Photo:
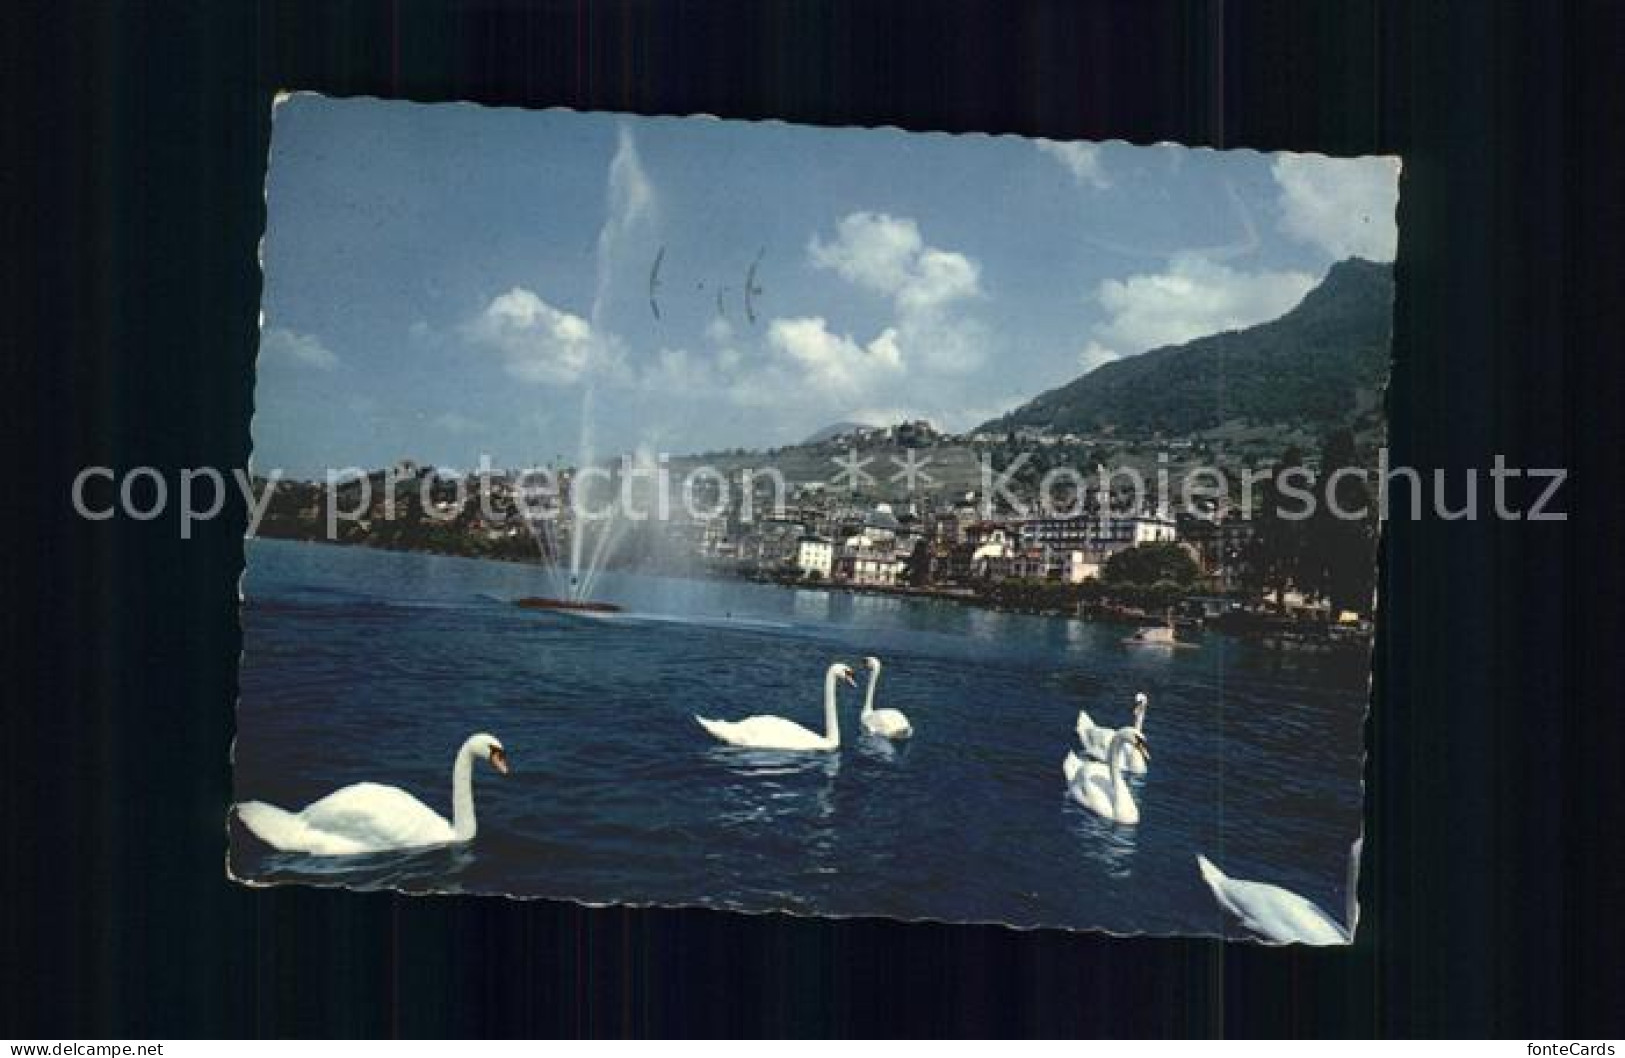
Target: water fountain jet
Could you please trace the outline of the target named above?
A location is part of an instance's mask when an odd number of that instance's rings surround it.
[[[605,312],[613,282],[614,263],[633,227],[650,214],[654,201],[629,128],[620,127],[617,146],[608,170],[606,214],[596,245],[596,286],[588,323],[595,350],[583,375],[576,463],[569,482],[567,504],[562,494],[547,523],[546,537],[530,523],[555,585],[556,597],[532,597],[519,600],[521,606],[538,609],[614,612],[621,607],[591,599],[597,577],[609,560],[624,529],[618,503],[602,509],[602,515],[591,515],[585,472],[595,469],[595,364],[606,350]],[[557,520],[568,506],[570,515],[567,567],[561,563]]]

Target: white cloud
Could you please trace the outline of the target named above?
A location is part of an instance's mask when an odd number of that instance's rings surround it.
[[[837,225],[838,236],[832,243],[825,243],[816,234],[807,247],[813,266],[834,271],[849,281],[892,297],[909,279],[911,265],[921,252],[923,240],[914,220],[867,212],[857,212],[844,217]]]
[[[844,413],[845,421],[868,426],[887,426],[928,417],[913,407],[897,405],[890,406],[860,407]]]
[[[893,343],[910,352],[915,368],[954,374],[967,374],[985,361],[986,330],[961,311],[966,303],[982,297],[979,263],[966,254],[927,245],[914,219],[870,212],[854,212],[839,221],[835,238],[827,243],[814,235],[807,249],[812,266],[833,272],[854,284],[892,299],[895,316]]]
[[[1119,353],[1096,340],[1091,340],[1078,355],[1078,362],[1084,373],[1086,374],[1105,364],[1121,358]]]
[[[1094,296],[1107,314],[1106,321],[1094,329],[1093,349],[1097,358],[1102,350],[1118,349],[1131,354],[1223,331],[1242,328],[1277,318],[1296,305],[1315,284],[1315,277],[1299,271],[1253,272],[1240,271],[1197,255],[1176,255],[1164,271],[1101,282]]]
[[[809,316],[771,319],[760,338],[740,344],[737,336],[721,328],[711,328],[709,351],[662,349],[638,376],[643,394],[662,397],[720,397],[738,408],[757,412],[770,409],[777,436],[793,439],[830,422],[847,420],[883,424],[923,417],[944,428],[961,429],[996,416],[1021,401],[1017,394],[1000,397],[980,392],[977,408],[966,405],[962,377],[922,366],[925,351],[909,345],[900,329],[887,326],[868,341],[832,329],[825,317]]]
[[[341,362],[339,357],[329,349],[315,335],[301,334],[281,327],[273,327],[265,330],[262,334],[260,351],[261,357],[270,360],[281,360],[299,364],[326,372],[334,370]]]
[[[830,396],[860,396],[903,370],[903,357],[895,328],[887,328],[867,344],[861,345],[849,336],[832,333],[821,316],[773,320],[768,331],[768,342],[775,351],[783,356],[804,385]]]
[[[854,402],[896,398],[885,391],[909,380],[896,329],[888,327],[866,344],[849,335],[833,332],[823,317],[776,318],[769,323],[760,348],[749,350],[748,356],[730,342],[717,342],[709,355],[697,355],[684,350],[663,350],[641,379],[645,392],[686,395],[714,392],[741,408],[777,409],[781,416],[821,418],[849,416]]]
[[[778,378],[769,383],[762,378],[763,371],[744,371],[750,362],[761,363],[761,356],[747,357],[741,352],[734,328],[724,317],[714,317],[704,328],[707,347],[696,351],[683,347],[660,347],[648,361],[617,375],[618,380],[631,384],[649,398],[723,396],[740,405],[756,406],[770,404],[769,394],[782,392],[787,379]],[[752,400],[752,389],[761,384],[761,398]]]
[[[706,324],[700,348],[663,348],[640,364],[633,380],[644,398],[720,399],[754,415],[770,409],[773,424],[786,437],[799,436],[826,423],[846,419],[885,421],[921,417],[956,425],[981,413],[963,410],[963,374],[982,362],[986,331],[977,320],[965,318],[961,306],[981,295],[978,264],[964,254],[928,245],[914,220],[871,213],[853,213],[842,220],[828,242],[815,237],[808,242],[809,263],[886,298],[894,311],[891,320],[858,335],[813,312],[769,319],[762,329],[743,329],[718,316]]]
[[[734,337],[734,328],[728,319],[722,315],[715,315],[708,322],[705,329],[705,333],[708,339],[717,344],[722,345],[731,343]]]
[[[460,330],[465,340],[499,355],[508,374],[522,381],[547,385],[567,385],[581,380],[590,374],[614,381],[632,381],[621,341],[611,332],[596,333],[588,318],[554,306],[532,290],[517,286],[494,298]],[[644,168],[630,127],[622,123],[617,130],[616,148],[605,175],[605,217],[599,232],[596,254],[598,273],[591,318],[598,319],[612,281],[612,265],[625,254],[625,241],[634,227],[656,214],[657,193]],[[422,337],[414,327],[413,338]]]
[[[1014,396],[975,408],[966,406],[962,377],[924,366],[924,351],[908,344],[899,329],[888,326],[867,343],[833,330],[822,317],[774,319],[766,330],[764,356],[733,362],[744,366],[738,372],[724,367],[721,352],[711,365],[729,400],[739,407],[769,408],[797,434],[840,419],[883,424],[923,417],[944,428],[960,429],[1000,414],[1019,401]]]
[[[1397,205],[1399,164],[1397,159],[1380,157],[1353,159],[1336,159],[1299,155],[1281,155],[1272,164],[1272,174],[1279,188],[1280,227],[1289,236],[1320,248],[1335,260],[1356,256],[1378,261],[1392,261],[1398,238],[1395,211]]]
[[[644,372],[640,380],[643,388],[647,393],[657,396],[681,396],[704,395],[721,388],[722,384],[713,364],[704,357],[682,348],[662,348],[656,353],[652,363]]]
[[[896,293],[899,310],[904,313],[927,312],[979,294],[979,267],[970,258],[958,253],[926,248],[915,261],[915,276]]]
[[[547,384],[565,384],[579,380],[593,365],[600,342],[596,341],[589,323],[580,316],[555,308],[529,289],[516,287],[496,297],[463,329],[466,336],[476,344],[500,354],[510,375],[523,381]]]
[[[836,239],[826,244],[815,235],[808,245],[809,260],[815,267],[834,271],[844,279],[893,299],[900,312],[933,311],[980,293],[978,263],[963,254],[927,246],[914,220],[870,212],[855,212],[840,220]]]
[[[1060,142],[1039,138],[1035,143],[1039,150],[1058,160],[1069,172],[1077,184],[1097,190],[1104,190],[1112,185],[1102,165],[1101,150],[1098,145],[1079,142]]]

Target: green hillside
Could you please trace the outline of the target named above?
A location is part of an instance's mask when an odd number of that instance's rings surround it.
[[[1273,321],[1242,330],[1213,335],[1109,363],[982,426],[983,431],[1045,426],[1056,432],[1093,433],[1109,427],[1132,433],[1160,431],[1171,435],[1187,435],[1235,424],[1318,431],[1334,425],[1369,426],[1380,413],[1380,394],[1388,375],[1392,293],[1392,266],[1353,258],[1334,265],[1323,282],[1288,313]]]

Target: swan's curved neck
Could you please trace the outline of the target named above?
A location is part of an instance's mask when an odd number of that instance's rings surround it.
[[[867,716],[872,712],[880,670],[880,665],[871,667],[862,713]]]
[[[825,710],[826,738],[830,743],[832,747],[839,745],[840,735],[836,701],[837,697],[837,670],[834,666],[826,672],[825,691]]]
[[[1113,738],[1109,745],[1107,753],[1108,767],[1111,772],[1114,804],[1122,805],[1124,798],[1133,799],[1124,776],[1122,756],[1126,756],[1130,743],[1129,735],[1120,731]]]
[[[476,834],[477,826],[472,789],[472,775],[475,753],[471,745],[466,743],[460,748],[454,763],[452,783],[453,787],[452,796],[453,816],[452,825],[455,841],[471,841]]]

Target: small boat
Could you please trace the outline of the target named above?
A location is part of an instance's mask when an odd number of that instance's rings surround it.
[[[565,600],[541,597],[527,597],[516,600],[516,605],[522,608],[530,609],[602,613],[620,613],[624,609],[620,606],[612,603],[587,600]]]
[[[1200,645],[1177,640],[1175,626],[1170,616],[1163,625],[1157,625],[1141,627],[1130,636],[1121,641],[1123,645],[1134,646],[1157,647],[1168,649],[1194,649]]]

